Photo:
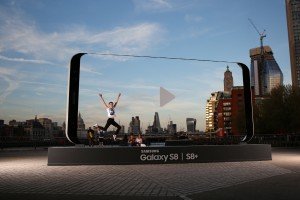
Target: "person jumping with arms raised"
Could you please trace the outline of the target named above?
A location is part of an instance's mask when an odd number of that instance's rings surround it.
[[[102,95],[103,94],[99,94],[100,97],[103,102],[104,106],[106,109],[108,117],[106,124],[103,128],[102,130],[107,131],[108,127],[111,125],[115,126],[117,129],[113,135],[114,142],[115,140],[116,142],[116,137],[119,132],[121,128],[121,127],[117,122],[116,123],[114,119],[116,116],[115,109],[119,100],[121,93],[119,93],[118,97],[115,103],[111,102],[107,105]]]

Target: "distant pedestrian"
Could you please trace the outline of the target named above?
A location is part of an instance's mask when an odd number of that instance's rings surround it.
[[[131,146],[136,146],[136,141],[133,133],[131,133],[128,139],[128,145]]]
[[[94,131],[93,128],[92,130],[90,126],[89,129],[87,131],[87,137],[89,144],[90,148],[92,146],[93,148],[94,144]]]
[[[138,146],[142,146],[143,142],[142,135],[139,133],[137,138],[135,140],[136,145]]]
[[[103,104],[106,109],[108,117],[106,124],[102,130],[107,131],[108,127],[111,125],[115,126],[117,129],[113,135],[113,140],[116,141],[116,137],[119,132],[121,128],[121,127],[117,122],[116,123],[114,119],[116,116],[115,109],[118,103],[119,99],[121,95],[121,93],[119,93],[118,97],[115,103],[111,102],[107,105],[102,95],[103,94],[99,94],[100,97],[103,102]]]
[[[104,133],[102,129],[104,128],[100,126],[97,127],[98,139],[99,143],[99,147],[103,147],[104,145]]]

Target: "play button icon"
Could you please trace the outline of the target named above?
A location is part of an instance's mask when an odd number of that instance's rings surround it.
[[[174,95],[162,87],[160,87],[160,107],[161,107],[173,100],[175,97],[175,95]]]

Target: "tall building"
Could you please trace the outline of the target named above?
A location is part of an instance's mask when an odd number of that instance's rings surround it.
[[[215,132],[217,136],[223,137],[229,135],[240,135],[245,133],[245,122],[244,99],[244,90],[243,86],[233,86],[233,78],[228,66],[227,65],[227,69],[224,74],[224,92],[222,91],[212,93],[210,98],[207,102],[206,111],[206,132]],[[254,105],[254,96],[252,96],[252,101]],[[252,93],[254,92],[252,87]]]
[[[177,125],[172,123],[174,122],[173,121],[169,121],[167,128],[168,133],[171,134],[175,134],[177,131]]]
[[[13,126],[16,127],[21,126],[25,126],[26,124],[26,122],[20,122],[13,119],[14,120],[10,120],[9,122],[9,126]]]
[[[155,132],[161,132],[161,127],[159,117],[158,112],[155,112],[153,126],[152,127],[152,131]]]
[[[251,86],[255,86],[254,87],[255,96],[262,96],[269,95],[272,89],[280,85],[283,85],[283,76],[282,72],[273,55],[272,49],[268,46],[263,46],[263,48],[260,47],[256,48],[250,49],[251,67]]]
[[[231,122],[232,122],[231,113],[232,108],[231,101],[231,95],[224,92],[225,93],[221,94],[216,104],[216,123],[214,124],[218,125],[214,128],[218,133],[218,137],[219,136],[223,137],[225,135],[231,135],[232,130],[231,132],[232,127]]]
[[[227,66],[227,70],[224,73],[224,92],[228,94],[231,94],[231,92],[233,85],[233,78],[232,73],[229,69],[229,66]]]
[[[48,137],[52,137],[53,135],[53,130],[54,124],[53,124],[51,119],[45,118],[39,118],[38,120],[42,125],[45,129],[45,136]]]
[[[137,117],[132,117],[132,119],[130,123],[129,122],[128,133],[139,134],[140,132],[140,128],[141,130],[140,125],[140,121],[139,116],[135,116]]]
[[[196,131],[196,119],[192,118],[186,118],[187,128],[187,132],[192,132],[192,133]]]
[[[244,108],[245,107],[244,100],[244,86],[233,86],[232,90],[230,95],[222,92],[219,92],[215,106],[214,130],[213,131],[217,132],[217,136],[232,135],[242,135],[246,133],[245,111]],[[252,104],[254,104],[256,99],[252,95]],[[252,92],[254,92],[253,90],[252,88]]]
[[[45,138],[45,129],[39,121],[38,120],[36,115],[35,118],[35,119],[26,120],[26,126],[24,127],[24,131],[25,131],[27,135],[29,135],[31,140],[37,140]]]
[[[152,127],[149,122],[149,124],[147,130],[146,128],[146,133],[160,133],[164,130],[161,127],[159,117],[158,112],[155,112],[154,119]]]
[[[207,100],[206,107],[206,132],[211,132],[215,130],[215,118],[216,104],[218,100],[221,93],[219,92],[212,92],[211,95],[210,99]]]
[[[235,86],[232,91],[231,100],[231,134],[234,135],[244,135],[246,134],[246,130],[245,111],[244,90],[244,87],[242,86]],[[254,97],[252,97],[252,102],[254,105]]]
[[[300,87],[300,1],[298,0],[286,0],[286,6],[287,24],[289,43],[291,69],[292,85]]]

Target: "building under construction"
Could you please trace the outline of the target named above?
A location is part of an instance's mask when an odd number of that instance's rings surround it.
[[[269,95],[272,89],[280,85],[283,85],[283,74],[273,55],[272,49],[268,46],[262,46],[264,47],[259,47],[250,49],[251,67],[251,84],[254,88],[254,92],[255,96],[264,96]]]

